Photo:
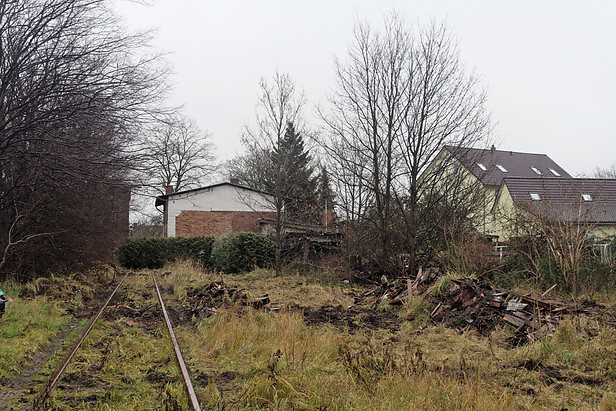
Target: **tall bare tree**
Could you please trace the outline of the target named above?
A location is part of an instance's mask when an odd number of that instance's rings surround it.
[[[0,250],[4,250],[0,270],[15,272],[28,269],[32,272],[60,269],[75,263],[84,263],[109,256],[120,233],[111,227],[121,228],[128,221],[127,210],[119,204],[128,201],[131,174],[139,154],[134,138],[141,126],[159,112],[166,68],[158,65],[158,56],[137,51],[148,45],[148,36],[124,33],[104,0],[8,0],[0,2],[0,165]]]
[[[214,170],[214,157],[213,146],[207,133],[201,131],[193,121],[180,115],[175,115],[169,119],[160,122],[148,139],[149,153],[148,169],[144,171],[149,177],[149,185],[156,190],[164,193],[165,187],[172,186],[175,192],[191,188],[203,183]]]
[[[256,115],[256,126],[246,128],[241,139],[248,153],[231,166],[231,174],[250,187],[263,190],[272,195],[267,205],[275,212],[275,269],[278,275],[282,271],[282,248],[285,222],[289,217],[287,210],[290,200],[296,199],[299,194],[298,183],[300,179],[299,172],[306,180],[305,169],[299,169],[295,163],[298,159],[296,147],[287,144],[290,140],[298,140],[298,134],[305,132],[302,115],[302,111],[305,101],[303,94],[298,94],[293,79],[287,74],[276,73],[270,84],[263,78],[260,83],[260,95]],[[298,156],[305,156],[303,145]],[[314,180],[314,188],[316,191],[316,180]],[[303,184],[309,183],[303,180]]]
[[[479,89],[476,77],[466,75],[450,33],[444,25],[433,24],[424,28],[410,29],[399,16],[394,14],[385,20],[385,29],[376,33],[368,24],[357,24],[346,62],[336,61],[337,87],[330,98],[331,111],[320,112],[331,137],[323,147],[341,173],[349,184],[342,193],[355,193],[360,186],[365,193],[343,207],[353,210],[356,218],[374,228],[378,242],[379,258],[383,269],[390,270],[394,247],[409,254],[410,269],[414,270],[421,233],[431,230],[438,222],[426,222],[423,218],[438,205],[450,206],[464,198],[460,184],[451,184],[450,159],[435,163],[436,156],[445,145],[471,147],[483,142],[491,129],[484,106],[485,96]],[[459,187],[455,196],[451,187]]]

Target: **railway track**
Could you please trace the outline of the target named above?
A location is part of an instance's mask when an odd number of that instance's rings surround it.
[[[60,364],[54,373],[32,403],[27,409],[32,410],[39,410],[43,408],[47,400],[58,384],[61,380],[65,370],[82,344],[117,292],[123,284],[129,273],[127,273],[120,281],[96,314],[91,318],[88,324],[80,336],[73,345],[69,353]],[[197,398],[186,366],[171,323],[155,274],[152,272],[153,287],[156,292],[166,327],[170,337],[175,355],[176,361],[181,371],[181,379],[189,400],[188,402],[192,410],[200,411],[201,409]]]

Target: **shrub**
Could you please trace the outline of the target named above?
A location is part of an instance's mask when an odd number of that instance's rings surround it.
[[[170,238],[131,238],[126,240],[118,249],[118,259],[120,264],[124,267],[133,269],[150,268],[148,269],[160,268],[166,263],[178,259],[190,259],[198,261],[205,267],[212,268],[211,254],[212,246],[214,241],[212,237],[172,237]]]
[[[212,248],[212,259],[213,267],[227,273],[249,271],[255,268],[263,268],[269,265],[273,259],[274,255],[274,248],[272,238],[266,235],[244,232],[232,233],[217,238]]]

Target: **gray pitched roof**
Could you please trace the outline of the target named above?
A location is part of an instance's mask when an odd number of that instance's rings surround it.
[[[505,178],[503,182],[515,203],[525,205],[532,211],[534,210],[567,221],[572,221],[581,216],[583,220],[598,223],[616,223],[616,179],[556,178]],[[530,198],[530,193],[538,193],[540,200],[534,201]],[[586,201],[582,198],[582,194],[590,195],[590,201]]]
[[[569,174],[549,157],[544,154],[527,153],[489,149],[466,148],[462,147],[445,146],[445,148],[482,182],[484,185],[500,186],[503,178],[514,177],[542,177],[546,179],[571,178]],[[541,174],[537,174],[531,167],[537,168]],[[487,170],[482,170],[478,164],[482,164]],[[502,171],[497,165],[501,165],[507,172]],[[560,176],[556,176],[550,169],[554,170]]]
[[[229,182],[224,182],[215,184],[202,187],[175,192],[168,194],[160,195],[156,197],[155,206],[157,207],[165,203],[167,199],[174,196],[181,195],[189,193],[195,193],[203,190],[210,189],[226,185],[234,187],[238,189],[246,190],[262,194],[268,196],[272,196],[272,194],[245,186]]]

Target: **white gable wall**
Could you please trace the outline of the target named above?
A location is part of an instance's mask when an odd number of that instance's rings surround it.
[[[219,211],[270,212],[275,210],[271,205],[271,197],[260,193],[230,185],[222,185],[211,188],[207,188],[186,193],[173,195],[167,200],[167,210],[168,214],[167,225],[167,237],[173,237],[176,235],[176,218],[183,211]]]

